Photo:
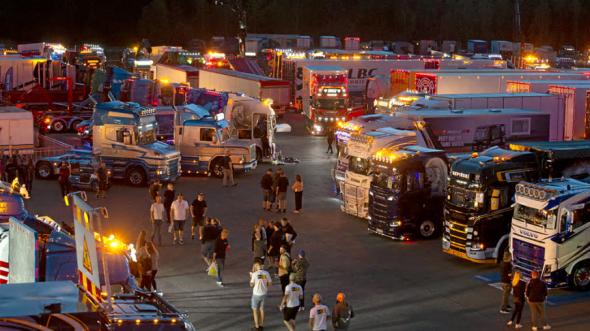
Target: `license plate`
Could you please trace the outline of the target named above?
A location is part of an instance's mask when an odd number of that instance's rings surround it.
[[[378,228],[377,230],[376,228],[376,232],[380,234],[383,234],[383,230]]]

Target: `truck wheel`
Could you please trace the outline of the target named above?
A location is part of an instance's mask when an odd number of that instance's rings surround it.
[[[77,127],[80,122],[81,124],[81,120],[75,120],[71,122],[69,130],[70,128],[70,130],[75,132],[77,131],[76,128]]]
[[[215,160],[212,164],[211,166],[211,170],[210,170],[213,175],[214,176],[218,178],[223,178],[223,167],[220,160]]]
[[[423,220],[420,224],[419,229],[419,233],[421,237],[425,239],[429,239],[433,237],[435,234],[437,230],[436,226],[434,222],[430,220]]]
[[[52,167],[50,163],[48,162],[41,162],[37,165],[36,172],[37,178],[46,179],[50,178],[53,174]]]
[[[59,120],[57,121],[55,121],[52,125],[52,130],[57,133],[61,133],[65,131],[66,129],[66,125],[63,121]]]
[[[127,173],[127,178],[130,184],[134,185],[135,186],[142,186],[145,182],[146,176],[144,172],[141,168],[131,168]]]
[[[590,287],[590,264],[589,260],[584,262],[579,262],[574,268],[570,277],[570,286],[578,290],[588,290]]]

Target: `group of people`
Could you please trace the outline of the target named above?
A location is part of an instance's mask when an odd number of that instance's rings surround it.
[[[159,252],[153,241],[154,240],[148,241],[146,237],[146,231],[142,230],[139,235],[136,244],[136,254],[138,269],[138,273],[140,276],[140,287],[149,291],[157,291],[156,276],[159,266]]]
[[[287,207],[287,193],[289,189],[290,182],[286,174],[283,169],[279,168],[276,172],[273,173],[273,169],[268,169],[262,178],[260,184],[263,191],[263,197],[262,208],[267,211],[272,211],[274,206],[277,213],[286,213]],[[295,182],[290,186],[290,190],[294,192],[295,206],[294,213],[299,213],[302,211],[303,189],[303,183],[301,175],[297,174],[295,177]]]
[[[26,189],[30,192],[32,191],[33,180],[35,176],[35,168],[32,156],[30,155],[25,155],[18,153],[18,149],[11,154],[4,154],[4,150],[0,150],[0,180],[10,183],[12,183],[15,178],[18,178],[19,183],[25,185]]]
[[[532,324],[532,330],[536,331],[540,329],[546,330],[550,330],[551,326],[547,323],[545,313],[545,303],[547,296],[547,286],[539,277],[538,271],[532,271],[530,282],[524,283],[521,271],[514,271],[511,262],[511,254],[506,251],[500,264],[500,273],[503,292],[501,308],[499,313],[508,314],[512,313],[510,320],[509,320],[506,325],[518,329],[522,328],[521,320],[522,312],[526,300],[530,308]],[[514,309],[509,305],[511,292],[513,297]]]
[[[97,161],[97,163],[93,163],[94,176],[95,174],[97,182],[97,187],[96,198],[106,198],[108,188],[109,180],[108,169],[107,171],[106,164],[102,161]],[[59,183],[62,196],[67,195],[71,190],[71,186],[70,177],[72,174],[72,169],[70,164],[65,161],[62,161],[59,168],[58,177],[58,183]]]
[[[307,281],[307,273],[310,265],[304,250],[300,250],[296,258],[291,258],[291,251],[297,237],[297,233],[287,218],[283,217],[280,222],[267,221],[262,218],[254,225],[252,236],[252,249],[254,261],[253,269],[250,275],[250,285],[252,289],[251,305],[255,330],[263,330],[264,320],[264,305],[268,290],[274,279],[278,279],[281,287],[282,296],[279,308],[283,313],[283,322],[289,331],[295,330],[295,322],[298,312],[305,310],[305,289]],[[314,305],[310,312],[310,318],[309,323],[311,330],[316,331],[327,330],[328,319],[331,315],[334,329],[347,329],[351,319],[354,315],[351,306],[344,300],[344,294],[340,293],[337,298],[337,303],[332,312],[322,303],[321,295],[315,293],[312,299]]]

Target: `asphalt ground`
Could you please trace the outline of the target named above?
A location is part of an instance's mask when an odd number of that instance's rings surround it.
[[[298,115],[289,114],[286,119],[293,127],[293,132],[278,135],[278,144],[284,155],[298,158],[299,164],[282,166],[292,181],[297,173],[302,175],[305,185],[303,197],[303,214],[293,214],[294,196],[288,193],[288,216],[299,235],[292,252],[304,249],[310,262],[306,292],[306,307],[311,307],[311,293],[320,293],[329,307],[333,306],[337,292],[344,291],[356,314],[351,324],[351,330],[507,330],[505,324],[510,315],[499,315],[501,293],[497,287],[497,267],[493,265],[478,265],[441,253],[441,240],[398,242],[368,234],[365,221],[341,213],[330,172],[336,157],[326,154],[325,138],[308,136],[303,129],[303,119]],[[251,173],[236,176],[237,187],[223,188],[219,179],[204,177],[183,177],[176,183],[176,189],[192,199],[197,192],[205,192],[209,207],[208,216],[221,218],[222,225],[230,230],[230,248],[226,261],[224,276],[225,289],[217,287],[214,280],[205,273],[205,265],[199,256],[201,243],[190,239],[190,232],[185,232],[185,246],[172,246],[170,237],[166,234],[162,250],[157,281],[166,298],[178,308],[188,313],[198,330],[249,330],[252,325],[250,302],[249,274],[252,264],[250,242],[252,226],[260,216],[270,220],[278,220],[284,215],[262,211],[261,205],[262,193],[258,186],[262,173],[272,165],[263,164]],[[106,225],[106,234],[112,233],[132,243],[141,229],[150,230],[148,215],[150,201],[147,188],[137,188],[122,184],[114,184],[105,200],[88,199],[93,206],[106,206],[111,216]],[[551,290],[547,310],[548,320],[555,330],[590,330],[590,292],[580,293],[567,290]],[[35,184],[31,200],[27,202],[29,208],[36,213],[71,222],[70,210],[63,205],[57,182],[37,180]],[[280,286],[277,281],[272,287],[266,302],[265,330],[285,330],[278,307],[280,300]],[[298,329],[308,329],[308,309],[297,316]],[[530,311],[525,307],[522,324],[530,330]]]

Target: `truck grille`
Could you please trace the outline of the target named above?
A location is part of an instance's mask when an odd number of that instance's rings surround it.
[[[248,161],[255,160],[256,160],[256,147],[255,145],[251,145],[250,148],[249,153],[250,151],[250,160]]]
[[[366,215],[366,206],[368,202],[368,188],[352,185],[349,183],[345,182],[343,186],[343,191],[345,211],[346,213],[358,216]]]
[[[378,187],[372,185],[371,188],[373,192],[372,202],[370,214],[371,214],[371,220],[377,223],[382,223],[386,224],[388,220],[389,212],[389,204],[387,198],[389,194],[385,190]]]
[[[513,251],[513,263],[516,269],[520,271],[528,278],[533,270],[539,271],[543,271],[544,261],[544,247],[539,246],[514,238],[512,247]]]
[[[449,241],[452,249],[462,252],[466,252],[466,245],[470,244],[467,240],[468,229],[467,222],[467,217],[460,213],[447,209],[446,208],[446,213],[445,218],[447,225],[445,225],[447,232]]]
[[[175,158],[167,161],[167,165],[168,171],[170,176],[174,177],[178,176],[178,170],[179,158]]]

